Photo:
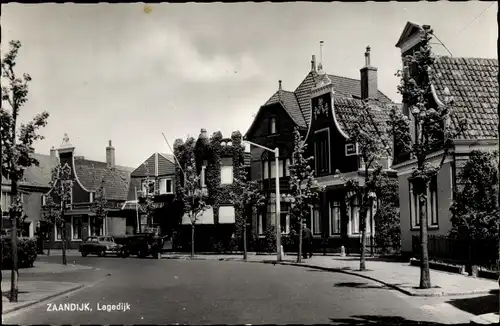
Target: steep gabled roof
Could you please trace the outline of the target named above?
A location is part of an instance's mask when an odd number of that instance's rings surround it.
[[[311,101],[310,103],[311,90],[318,81],[321,76],[316,71],[311,71],[297,88],[295,92],[299,102],[301,110],[307,124],[310,124],[310,111]],[[361,84],[360,80],[328,74],[328,76],[335,92],[335,97],[352,98],[352,99],[361,98]],[[392,101],[385,95],[381,92],[379,90],[377,100],[382,103],[392,103]]]
[[[453,127],[457,128],[459,119],[466,118],[468,123],[466,132],[459,138],[472,139],[498,139],[498,125],[499,121],[497,111],[499,100],[498,65],[498,59],[467,58],[443,56],[437,56],[432,68],[431,78],[438,100],[443,101],[446,96],[452,96],[454,101],[451,107],[454,113],[452,121]]]
[[[263,105],[265,106],[277,103],[280,103],[290,116],[297,126],[304,127],[305,128],[307,126],[302,112],[296,96],[294,92],[287,91],[280,89]]]
[[[99,187],[102,180],[104,181],[105,198],[109,200],[127,200],[128,188],[130,181],[130,175],[133,170],[133,168],[117,166],[113,169],[109,169],[106,163],[102,162],[83,159],[75,157],[75,173],[83,186],[90,191],[94,191]]]

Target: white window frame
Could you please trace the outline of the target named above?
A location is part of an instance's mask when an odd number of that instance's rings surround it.
[[[359,147],[357,143],[346,143],[345,146],[345,156],[352,156],[359,155]],[[348,155],[348,148],[352,148],[350,147],[354,147],[354,153],[349,153]]]
[[[90,204],[91,203],[95,202],[94,201],[95,194],[92,190],[89,195]]]
[[[328,127],[326,128],[320,129],[315,131],[314,133],[315,135],[326,132],[327,134],[327,146],[328,166],[328,171],[327,175],[331,173],[331,141],[330,128]],[[318,142],[314,141],[314,158],[315,164],[314,162],[315,173],[317,174],[319,173],[318,169],[317,154],[317,143]]]
[[[289,234],[290,232],[290,219],[289,208],[288,206],[288,210],[280,210],[280,214],[286,214],[285,223],[285,232],[280,232],[283,234]],[[281,205],[283,208],[287,203],[289,207],[290,205],[290,204],[285,202],[285,203],[280,203]],[[281,215],[280,218],[280,227],[282,227],[281,222]],[[284,205],[282,204],[286,204]]]
[[[349,235],[353,235],[356,236],[360,235],[360,217],[359,215],[360,211],[359,200],[358,198],[354,198],[350,200],[348,207],[349,224],[349,228],[348,229]]]
[[[78,241],[83,241],[83,236],[84,238],[83,231],[83,217],[79,217],[77,218],[81,219],[82,225],[82,232],[81,238],[75,238],[74,221],[75,217],[73,216],[71,216],[71,241],[80,242]]]
[[[164,177],[159,179],[159,194],[163,195],[164,194],[172,194],[173,192],[173,182],[172,178],[168,177]],[[168,181],[170,181],[170,191],[168,185]],[[163,183],[164,181],[164,185],[163,187]]]
[[[91,222],[91,218],[89,215],[87,218],[87,231],[88,237],[92,236],[92,229]],[[101,236],[106,236],[106,232],[107,226],[106,228],[107,221],[107,217],[103,219],[103,223],[101,225]]]
[[[262,161],[263,163],[263,180],[270,179],[269,166],[269,161]]]
[[[290,172],[289,168],[291,164],[289,158],[287,158],[284,163],[285,169],[285,176],[290,176]]]
[[[257,213],[257,219],[258,235],[260,236],[264,235],[263,215],[265,215],[260,211],[258,212]]]
[[[270,135],[273,135],[277,133],[277,121],[276,117],[270,117]]]
[[[334,237],[337,236],[341,236],[341,229],[342,224],[341,223],[342,217],[342,213],[341,202],[337,200],[333,200],[329,202],[329,211],[330,225],[329,235]],[[334,228],[333,227],[336,220],[335,221],[334,214],[334,208],[338,208],[337,214],[338,216],[338,232],[334,232]]]
[[[221,180],[221,184],[232,184],[234,179],[234,175],[233,164],[232,158],[225,158],[227,159],[231,159],[231,164],[229,165],[223,165],[221,161],[220,176]],[[225,173],[230,175],[230,179],[228,180],[224,180],[224,177]]]
[[[56,242],[61,242],[62,240],[62,235],[59,231],[56,225],[54,225],[54,232],[53,234],[55,243]],[[63,226],[64,228],[66,225],[66,223],[64,223]],[[59,239],[57,238],[60,237]]]
[[[205,159],[203,162],[203,164],[201,169],[200,178],[200,185],[202,188],[206,187],[206,170],[208,163]]]
[[[438,229],[439,227],[438,211],[439,207],[438,196],[438,191],[437,187],[431,187],[432,179],[427,186],[427,199],[426,203],[427,217],[427,225],[428,229]],[[420,207],[418,203],[418,196],[413,193],[413,184],[411,180],[409,180],[409,194],[410,198],[409,202],[410,214],[410,227],[412,230],[416,230],[420,229],[420,222],[419,211]]]
[[[47,196],[44,194],[43,193],[41,200],[41,205],[44,206],[46,205],[46,200]]]
[[[322,233],[322,227],[321,208],[320,206],[314,206],[316,207],[311,207],[310,211],[311,223],[311,228],[313,236],[320,236]],[[315,229],[315,225],[314,221],[316,217],[317,216],[318,220],[318,224],[319,232],[316,227]]]

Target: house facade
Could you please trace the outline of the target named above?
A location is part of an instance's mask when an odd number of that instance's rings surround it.
[[[201,215],[196,222],[195,241],[195,251],[221,251],[233,249],[232,239],[234,239],[236,228],[235,224],[239,214],[235,209],[231,195],[234,184],[234,178],[238,176],[239,169],[244,169],[249,173],[249,153],[245,153],[241,143],[242,139],[240,132],[233,132],[231,138],[224,138],[220,132],[216,132],[209,138],[206,129],[202,129],[196,142],[195,147],[196,166],[200,177],[200,185],[210,208]],[[180,250],[190,250],[191,232],[191,220],[187,214],[180,216],[179,226],[174,244]],[[174,150],[184,170],[185,162],[181,153],[184,142],[178,138],[174,144]],[[176,164],[176,183],[178,187],[182,184],[183,174],[181,169]]]
[[[115,150],[110,140],[106,150],[106,162],[88,160],[81,156],[75,156],[75,148],[70,142],[69,135],[65,134],[61,148],[57,149],[60,166],[70,166],[73,180],[70,203],[67,204],[65,212],[65,228],[68,248],[77,248],[79,244],[89,236],[94,235],[115,235],[126,234],[126,218],[121,213],[121,209],[127,198],[130,181],[130,174],[134,169],[115,165]],[[103,186],[103,195],[106,200],[106,206],[107,216],[103,223],[98,223],[91,208],[96,196],[96,192],[101,185]],[[48,245],[52,244],[56,248],[61,248],[61,230],[55,227]],[[49,190],[46,196],[51,195]]]
[[[22,236],[29,237],[35,237],[37,229],[43,219],[41,210],[44,199],[44,195],[50,190],[51,172],[53,168],[57,165],[57,157],[52,153],[48,155],[33,153],[32,157],[38,161],[38,165],[31,166],[25,170],[23,179],[19,183],[19,190],[23,204],[23,212],[25,216],[24,222],[19,227]],[[2,177],[1,192],[2,190],[1,202],[4,231],[8,232],[11,227],[11,222],[9,218],[9,207],[12,201],[11,188],[10,180]]]
[[[279,166],[275,167],[274,154],[255,146],[251,146],[251,179],[260,181],[264,192],[268,199],[268,206],[255,216],[256,232],[262,237],[267,228],[276,224],[275,202],[275,177],[279,178],[281,196],[280,201],[281,214],[280,215],[281,233],[287,235],[292,227],[288,211],[290,207],[289,196],[289,175],[288,167],[291,161],[294,144],[293,130],[297,127],[307,142],[307,155],[315,157],[312,162],[318,183],[326,188],[316,206],[306,220],[313,233],[315,250],[336,251],[343,245],[355,252],[359,247],[360,236],[359,225],[359,208],[356,202],[346,204],[346,192],[343,178],[360,178],[362,185],[363,181],[362,163],[358,155],[357,145],[348,142],[350,123],[354,121],[366,102],[378,120],[373,122],[381,131],[385,130],[383,124],[393,103],[377,87],[377,68],[370,65],[370,48],[365,54],[365,65],[360,71],[361,79],[357,80],[328,74],[323,71],[322,64],[317,65],[314,55],[311,64],[311,69],[299,86],[293,92],[283,90],[281,80],[278,90],[260,109],[245,136],[247,140],[269,148],[279,148]],[[375,228],[373,218],[374,210],[370,210],[370,219],[367,232],[373,234]],[[390,155],[380,163],[388,170],[391,164]]]
[[[127,217],[127,234],[146,231],[159,228],[161,235],[171,235],[175,225],[175,218],[179,213],[173,199],[175,196],[175,159],[172,154],[158,153],[154,153],[131,173],[130,183],[127,201],[122,209]],[[149,221],[146,212],[141,208],[147,196],[153,196],[155,210],[154,215]],[[140,230],[137,226],[137,220],[140,224]]]
[[[452,228],[450,208],[457,186],[461,182],[457,178],[471,151],[476,150],[492,151],[498,149],[498,116],[497,112],[498,100],[498,59],[467,58],[443,56],[437,56],[430,72],[432,97],[429,102],[430,107],[437,107],[442,105],[445,97],[453,97],[451,108],[454,115],[450,122],[454,127],[458,126],[458,119],[466,118],[468,122],[467,129],[458,139],[454,139],[452,147],[435,179],[430,182],[427,193],[428,236],[447,236]],[[413,194],[411,181],[409,179],[417,161],[407,153],[395,150],[393,169],[397,170],[399,186],[402,251],[410,255],[412,251],[412,236],[419,236],[420,225],[416,194]],[[423,26],[408,22],[405,27],[396,47],[400,48],[403,57],[418,49],[423,32]],[[443,158],[444,150],[437,148],[427,156],[430,161],[438,165]],[[403,113],[411,119],[411,130],[412,142],[416,135],[415,122],[412,115],[403,103]]]

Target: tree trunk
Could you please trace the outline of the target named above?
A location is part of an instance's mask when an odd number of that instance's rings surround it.
[[[245,220],[243,231],[243,247],[244,257],[243,257],[246,262],[247,258],[247,224]]]
[[[299,228],[299,246],[298,250],[297,263],[301,263],[302,259],[302,245],[303,239],[302,235],[303,229],[302,222],[301,220],[303,219],[300,219]]]
[[[10,215],[12,227],[11,232],[12,258],[11,281],[10,298],[10,302],[18,302],[18,241],[17,232],[18,210],[17,212],[18,207],[11,210]],[[12,178],[11,189],[12,198],[17,202],[18,190],[16,177]]]
[[[196,225],[192,224],[191,233],[191,258],[194,258],[194,253],[195,249],[194,244],[195,246],[194,240],[195,242],[195,226]]]
[[[426,204],[426,200],[418,196],[419,201],[420,227],[421,249],[421,255],[420,259],[421,263],[420,270],[420,289],[426,289],[431,288],[431,284],[429,266],[428,241],[427,223]]]
[[[48,234],[49,236],[49,240],[50,244],[47,252],[47,256],[50,256],[50,251],[54,244],[53,232],[51,231],[50,230]]]
[[[63,222],[62,235],[62,261],[63,265],[67,265],[66,252],[66,227],[65,222]]]
[[[360,271],[365,271],[366,269],[366,223],[364,223],[365,225],[362,230],[361,233],[361,245],[360,264]]]

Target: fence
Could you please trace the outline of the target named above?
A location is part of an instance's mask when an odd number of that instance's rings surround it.
[[[498,241],[494,239],[466,241],[462,239],[457,239],[444,236],[428,236],[428,250],[430,259],[447,261],[466,264],[471,264],[491,268],[496,267],[498,256]],[[418,236],[412,236],[412,250],[414,257],[419,258],[421,252],[420,237]]]

